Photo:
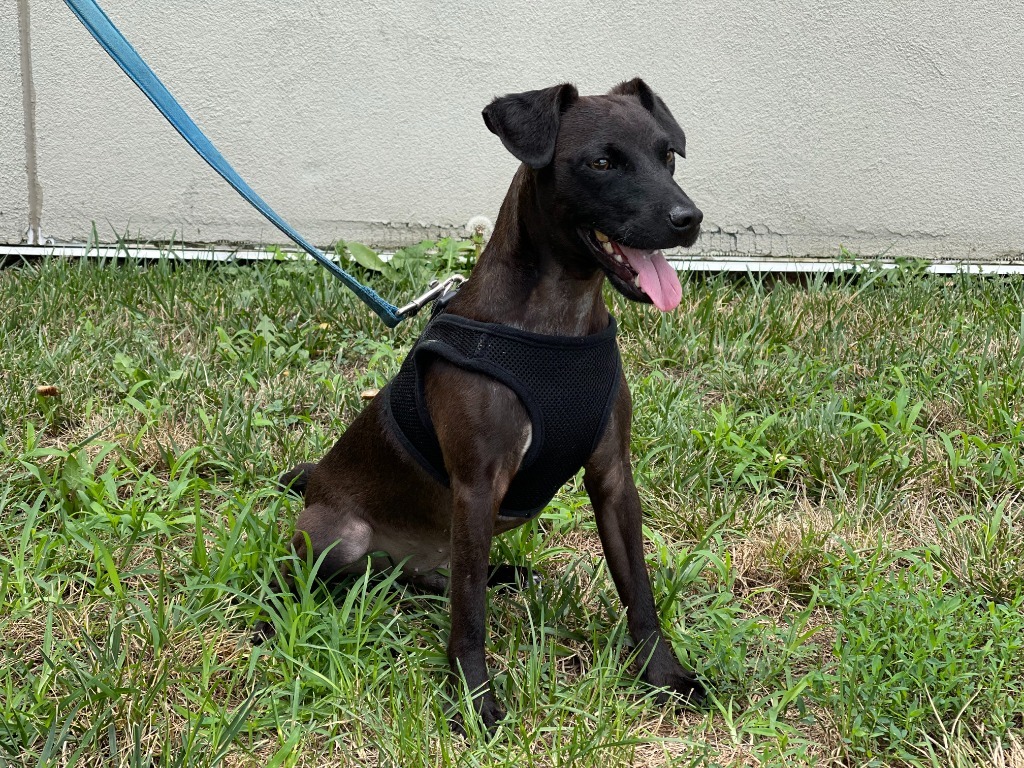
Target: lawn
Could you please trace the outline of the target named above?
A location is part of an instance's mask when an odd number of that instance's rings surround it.
[[[843,281],[769,285],[756,279],[684,278],[682,305],[669,316],[607,294],[621,325],[621,345],[635,405],[633,457],[646,517],[649,559],[663,627],[681,657],[714,684],[708,712],[659,707],[629,665],[628,636],[580,480],[568,485],[537,521],[495,541],[493,559],[533,565],[545,575],[539,587],[490,595],[489,665],[510,718],[493,740],[452,736],[447,719],[460,706],[446,686],[447,600],[406,591],[390,578],[354,578],[331,592],[299,575],[297,599],[272,597],[268,574],[290,558],[287,545],[301,503],[275,490],[274,477],[297,462],[320,458],[361,407],[360,391],[381,386],[397,368],[424,319],[389,331],[323,270],[306,262],[227,266],[46,261],[0,270],[0,766],[657,766],[1024,766],[1024,280],[929,276],[913,265]],[[373,285],[396,302],[410,296],[433,268],[421,252]],[[250,643],[251,626],[269,615],[278,637],[262,646]]]

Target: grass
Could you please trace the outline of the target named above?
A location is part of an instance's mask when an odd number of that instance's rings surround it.
[[[647,517],[649,560],[664,628],[680,656],[716,684],[710,712],[662,709],[624,664],[631,650],[581,482],[570,483],[537,522],[495,540],[495,558],[532,564],[546,574],[543,585],[521,594],[490,594],[489,664],[511,718],[495,740],[453,738],[447,720],[460,705],[446,688],[447,601],[406,592],[390,579],[358,577],[331,592],[299,576],[299,598],[275,598],[266,589],[270,571],[290,558],[286,545],[300,504],[274,490],[273,478],[294,463],[322,456],[360,407],[359,390],[380,386],[396,370],[423,320],[389,331],[315,264],[271,263],[253,267],[44,261],[0,273],[0,765],[158,766],[654,766],[1023,766],[1024,758],[1024,282],[1018,279],[927,276],[911,267],[843,282],[769,286],[755,280],[684,279],[682,307],[670,316],[608,296],[621,323],[623,354],[636,405],[633,454]],[[413,259],[374,284],[394,300],[423,285],[430,266]],[[279,631],[273,643],[251,645],[250,625],[266,613]],[[36,385],[54,385],[58,396],[39,396]]]

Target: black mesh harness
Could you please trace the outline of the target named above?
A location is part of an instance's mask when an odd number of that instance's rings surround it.
[[[430,475],[445,486],[450,485],[441,450],[426,406],[423,388],[424,373],[437,356],[461,368],[487,375],[513,390],[529,414],[532,427],[532,442],[501,504],[501,515],[529,518],[541,512],[559,490],[582,467],[595,448],[609,418],[621,376],[621,365],[616,339],[616,323],[613,316],[604,331],[585,337],[552,336],[530,333],[510,326],[478,322],[442,312],[432,319],[395,376],[383,392],[389,426],[399,441]]]

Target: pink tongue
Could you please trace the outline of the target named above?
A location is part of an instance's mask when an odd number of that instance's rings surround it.
[[[667,262],[661,251],[643,251],[620,244],[616,244],[634,271],[638,274],[640,287],[651,299],[654,305],[663,312],[674,309],[681,301],[682,289],[677,273]]]

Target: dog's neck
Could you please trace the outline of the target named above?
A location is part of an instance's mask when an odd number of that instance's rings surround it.
[[[535,172],[524,164],[518,171],[502,204],[493,233],[470,279],[460,290],[450,305],[449,311],[475,320],[510,325],[533,332],[552,335],[581,336],[598,332],[608,325],[608,313],[602,295],[604,274],[586,254],[577,235],[557,219],[557,213],[541,199]]]

